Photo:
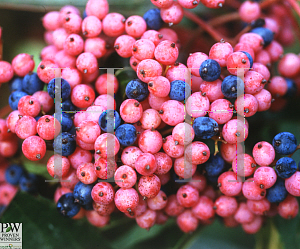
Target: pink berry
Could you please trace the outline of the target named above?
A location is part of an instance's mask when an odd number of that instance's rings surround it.
[[[178,142],[180,146],[181,145],[187,145],[191,143],[194,139],[195,135],[193,127],[189,124],[184,122],[176,125],[172,131],[172,134],[173,140]]]
[[[69,162],[70,160],[70,165],[75,169],[77,169],[80,165],[84,163],[88,163],[92,162],[92,159],[93,157],[91,152],[87,150],[84,150],[78,147],[77,146],[74,152],[74,153],[69,156],[68,155]]]
[[[223,124],[227,122],[232,118],[233,114],[233,105],[228,100],[224,99],[218,99],[211,103],[209,117],[213,119],[219,124]]]
[[[59,19],[60,13],[57,11],[50,11],[43,16],[42,21],[44,28],[49,31],[53,31],[60,27],[61,26],[60,21],[60,17]]]
[[[114,135],[110,133],[104,133],[97,138],[94,145],[95,151],[97,154],[104,158],[109,158],[115,156],[118,152],[120,148],[120,145],[118,140],[115,135]],[[111,148],[108,147],[110,144]]]
[[[98,122],[90,120],[84,120],[86,121],[82,121],[75,129],[76,129],[76,134],[78,138],[79,139],[84,142],[87,143],[95,143],[95,142],[97,138],[100,134],[101,132]]]
[[[114,177],[115,177],[115,181],[118,186],[122,188],[130,188],[134,186],[136,182],[137,178],[137,175],[135,171],[130,166],[124,165],[122,166],[120,166],[116,171]]]
[[[155,156],[150,153],[142,153],[137,159],[135,163],[135,168],[138,173],[145,176],[153,174],[156,171],[157,167]]]
[[[54,105],[54,101],[47,92],[43,91],[37,91],[31,96],[33,97],[38,100],[38,101],[41,105],[41,110],[46,113],[50,111],[53,107]]]
[[[95,88],[97,92],[101,95],[102,94],[108,94],[108,89],[112,84],[114,88],[114,93],[117,93],[119,87],[119,83],[117,78],[112,74],[101,74],[97,79],[95,83]]]
[[[212,200],[206,196],[200,196],[199,200],[198,201],[195,206],[192,207],[192,212],[198,219],[203,220],[207,220],[213,218],[215,214],[215,210],[213,208],[214,204]]]
[[[162,121],[169,125],[174,126],[182,122],[183,122],[185,115],[184,105],[180,102],[176,100],[169,100],[165,102],[161,105],[159,112],[159,113],[161,117]]]
[[[146,21],[140,16],[134,15],[127,18],[125,24],[125,30],[127,34],[135,38],[140,38],[147,29],[147,26]]]
[[[238,97],[235,102],[235,108],[238,114],[241,116],[249,117],[254,115],[257,112],[258,108],[258,102],[256,98],[253,95],[249,94],[245,94]]]
[[[75,86],[72,91],[71,94],[71,100],[74,105],[80,108],[86,108],[90,106],[94,102],[95,98],[95,93],[92,87],[88,85],[82,84],[78,84],[80,85]]]
[[[122,151],[121,160],[123,163],[124,164],[129,166],[133,168],[135,168],[135,163],[137,159],[143,152],[137,147],[133,146],[128,146],[130,147],[127,147]]]
[[[253,200],[262,200],[266,195],[266,191],[265,189],[261,189],[260,186],[256,185],[254,181],[254,178],[248,178],[246,182],[243,183],[242,191],[244,196],[248,199]]]
[[[138,183],[138,189],[139,193],[143,196],[144,200],[146,198],[153,198],[159,193],[161,185],[161,183],[158,177],[154,174],[146,176],[141,176]]]
[[[86,5],[86,12],[88,16],[95,16],[99,19],[101,20],[108,14],[109,10],[109,5],[107,0],[88,0],[88,1]]]
[[[209,158],[210,156],[210,152],[209,148],[205,143],[197,141],[195,141],[187,146],[185,150],[185,156],[187,161],[194,164],[202,164],[206,162]]]
[[[260,51],[263,47],[264,43],[263,38],[259,35],[255,33],[246,33],[242,35],[239,40],[239,43],[246,43],[253,49],[255,53]]]
[[[277,97],[281,97],[285,95],[287,93],[288,87],[286,80],[283,77],[279,76],[275,76],[271,78],[271,82],[267,85],[267,89],[273,96]]]
[[[182,206],[187,208],[192,207],[194,207],[197,203],[199,199],[199,191],[194,187],[190,185],[183,185],[178,189],[177,194],[176,193],[178,203]]]
[[[190,55],[187,60],[187,66],[190,70],[191,68],[191,73],[192,75],[200,77],[199,69],[203,61],[207,60],[208,58],[208,57],[205,53],[199,52],[195,52],[197,53],[190,54]]]
[[[132,188],[124,189],[126,188],[121,188],[116,192],[114,200],[116,206],[121,212],[131,214],[131,212],[134,216],[134,213],[133,213],[136,209],[139,203],[139,196],[136,190]]]
[[[160,98],[166,97],[169,95],[170,89],[170,81],[165,77],[162,76],[152,77],[148,84],[148,91],[157,97],[162,97]]]
[[[254,220],[255,216],[250,210],[245,202],[241,202],[235,214],[234,215],[235,220],[240,223],[242,224],[252,222]]]
[[[55,78],[55,68],[58,68],[58,65],[51,60],[42,60],[38,66],[37,70],[37,74],[40,79],[45,83],[47,84],[49,83],[51,79]]]
[[[133,54],[133,47],[136,41],[137,40],[133,37],[129,35],[121,35],[115,40],[114,47],[116,51],[121,57],[128,58],[132,56]]]
[[[94,54],[93,54],[89,52],[86,52],[82,53],[77,57],[76,64],[77,69],[84,73],[92,74],[93,73],[98,70],[98,66],[97,59]]]
[[[286,219],[289,219],[294,218],[297,216],[299,209],[299,205],[297,200],[294,196],[288,195],[286,199],[279,204],[278,208],[278,212],[280,216]]]
[[[244,74],[248,72],[250,67],[250,62],[248,58],[245,53],[241,52],[232,52],[227,58],[227,69],[231,74],[235,75],[239,74],[238,73],[237,69],[241,70],[242,68]]]
[[[233,119],[229,121],[223,126],[222,133],[223,137],[226,142],[231,144],[240,143],[244,141],[248,136],[248,129],[246,125],[241,120]]]
[[[296,196],[300,196],[300,184],[299,186],[300,178],[300,172],[298,171],[296,171],[291,177],[285,180],[285,185],[286,189],[291,195]]]
[[[169,24],[171,27],[171,25],[180,23],[183,18],[184,12],[183,14],[183,9],[180,3],[174,1],[170,7],[162,8],[161,11],[161,17],[164,22]]]
[[[48,161],[47,164],[47,170],[49,174],[53,177],[60,177],[58,178],[64,177],[68,174],[70,167],[70,163],[67,157],[61,156],[58,154],[54,154],[56,155],[51,156]],[[55,163],[57,160],[61,160],[61,168],[59,165],[55,165]]]
[[[247,223],[243,223],[242,226],[243,230],[247,233],[250,234],[254,234],[258,232],[262,226],[263,224],[263,220],[262,216],[255,216],[252,222]]]
[[[94,183],[97,179],[97,176],[95,172],[93,163],[84,163],[80,165],[79,166],[77,169],[77,173],[76,173],[78,178],[82,183],[86,184],[90,184]]]
[[[150,229],[154,225],[156,221],[157,215],[155,211],[150,209],[147,209],[144,213],[137,217],[136,216],[136,221],[138,225],[142,228],[146,229]]]
[[[173,2],[173,0],[151,0],[152,4],[154,4],[156,7],[161,8],[167,8],[171,6]]]
[[[174,165],[174,170],[176,174],[177,175],[182,178],[187,179],[191,178],[195,173],[197,168],[197,164],[193,164],[185,160],[184,156],[181,157],[176,159],[175,158]]]
[[[280,61],[278,65],[278,68],[279,72],[283,77],[292,78],[299,74],[300,70],[300,60],[299,56],[293,53],[286,53]]]
[[[109,179],[113,177],[117,169],[117,165],[114,158],[113,157],[108,159],[102,158],[101,157],[97,158],[95,157],[94,169],[96,174],[100,179],[105,179],[103,180]],[[97,155],[96,153],[95,155]]]
[[[157,152],[159,153],[155,153],[154,155],[157,167],[155,174],[159,175],[163,175],[168,173],[172,167],[173,162],[172,161],[171,157],[167,155],[168,154],[161,152]]]
[[[258,143],[253,147],[253,156],[256,163],[261,166],[268,166],[274,161],[275,157],[275,151],[272,145],[267,142],[263,141]]]
[[[5,61],[0,61],[0,84],[3,83],[10,81],[13,77],[14,73],[13,68],[11,64]]]
[[[44,140],[38,136],[30,136],[23,141],[22,146],[22,151],[26,158],[27,158],[32,161],[36,161],[41,159],[45,156],[46,150],[46,144]]]
[[[160,210],[166,207],[168,200],[167,196],[163,191],[159,191],[159,193],[154,198],[148,199],[147,198],[147,203],[148,207],[152,210]]]
[[[235,196],[239,194],[241,192],[242,188],[242,182],[240,177],[238,176],[233,172],[228,171],[221,174],[218,178],[218,185],[220,190],[224,195],[229,196]]]
[[[218,42],[220,43],[215,43],[211,48],[209,52],[209,58],[217,61],[221,67],[226,67],[227,63],[227,59],[229,55],[233,53],[233,49],[230,43],[226,42]]]
[[[84,47],[84,52],[89,52],[93,54],[94,54],[97,59],[102,57],[106,54],[107,50],[106,47],[106,43],[104,39],[97,37],[93,37],[95,38],[89,38],[85,40]]]
[[[192,212],[191,210],[187,209],[184,212],[177,216],[177,224],[182,231],[186,233],[192,232],[196,230],[198,226],[199,222],[199,221],[196,217]]]
[[[81,30],[82,18],[78,15],[74,13],[70,13],[65,15],[62,24],[63,28],[68,32],[66,33],[72,33],[79,34]]]
[[[100,228],[105,226],[108,225],[110,220],[110,216],[103,216],[97,213],[96,211],[91,210],[86,212],[86,217],[90,224],[96,227],[100,227]]]
[[[14,58],[12,61],[12,67],[15,73],[16,74],[21,77],[23,77],[30,72],[34,71],[35,63],[33,59],[33,56],[30,55],[25,53],[21,53],[14,57]]]
[[[153,59],[154,57],[155,46],[153,42],[151,40],[145,39],[139,39],[133,44],[132,49],[132,55],[139,60],[149,59]]]
[[[246,2],[243,2],[239,9],[239,14],[241,18],[244,22],[248,22],[249,23],[259,18],[261,13],[260,10],[260,5],[256,2],[244,1]]]
[[[209,100],[205,95],[200,92],[195,92],[187,99],[186,104],[186,110],[189,115],[194,118],[200,117],[204,117],[207,113],[209,109],[210,105]]]
[[[254,182],[259,186],[262,188],[268,189],[274,185],[277,179],[277,177],[276,173],[274,169],[270,167],[262,166],[264,167],[260,167],[255,171],[254,176]]]
[[[236,199],[236,198],[228,196],[223,195],[219,197],[218,197],[214,204],[215,209],[216,213],[217,214],[222,217],[228,217],[234,215],[238,207],[238,203]]]
[[[184,152],[184,146],[179,144],[178,141],[175,141],[172,136],[171,134],[164,139],[163,145],[163,149],[166,154],[173,158],[178,158],[183,156]]]
[[[271,206],[270,202],[265,198],[264,199],[257,201],[247,199],[247,205],[248,207],[251,211],[252,212],[257,215],[263,215],[267,213],[267,211],[269,211]]]
[[[128,99],[124,101],[123,101],[120,107],[120,115],[122,119],[126,122],[130,123],[134,123],[138,121],[139,121],[142,116],[143,112],[143,109],[140,103],[137,101],[133,99]]]
[[[143,129],[155,129],[160,125],[161,121],[160,115],[159,115],[158,111],[157,111],[153,109],[148,109],[144,111],[142,116],[140,120],[139,120],[141,123]]]
[[[38,121],[36,125],[36,129],[39,136],[45,140],[51,140],[55,138],[59,134],[61,129],[61,125],[58,120],[50,115],[43,115]]]
[[[26,115],[34,117],[38,115],[40,111],[41,106],[40,105],[39,101],[33,97],[29,95],[25,96],[23,96],[19,101],[18,105],[18,109],[21,115]]]
[[[102,29],[102,24],[100,20],[95,16],[87,16],[82,22],[82,33],[85,37],[89,38],[94,37],[96,37],[101,33]]]
[[[113,188],[111,184],[107,182],[99,182],[94,186],[92,190],[91,195],[93,199],[96,203],[108,205],[110,203],[114,201],[115,193]]]
[[[156,60],[161,63],[161,64],[166,65],[174,64],[178,58],[179,52],[178,48],[175,43],[171,41],[166,40],[161,42],[156,46],[154,54]]]
[[[162,145],[162,138],[161,133],[155,130],[145,130],[140,136],[138,142],[139,148],[145,153],[150,153],[154,154],[158,152],[161,149]]]
[[[216,81],[210,82],[203,81],[201,84],[199,88],[202,93],[202,95],[204,95],[208,98],[210,102],[212,102],[218,99],[223,99],[224,97],[224,96],[221,89],[222,81],[218,79]]]
[[[145,59],[138,64],[137,69],[137,75],[139,79],[146,83],[148,83],[150,82],[152,77],[161,76],[162,74],[162,67],[158,61],[151,59]]]
[[[80,35],[74,34],[70,34],[66,39],[64,43],[64,51],[69,54],[75,56],[76,56],[83,52],[84,46],[84,42]]]

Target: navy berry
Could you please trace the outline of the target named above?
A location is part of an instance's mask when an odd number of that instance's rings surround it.
[[[218,154],[214,155],[210,157],[208,161],[204,163],[204,168],[206,172],[207,176],[213,177],[218,176],[222,173],[225,168],[225,162],[223,158]]]
[[[253,59],[251,55],[247,52],[243,51],[239,51],[242,52],[246,55],[249,60],[250,64],[250,68],[252,68],[253,64]]]
[[[92,203],[93,201],[91,194],[92,189],[94,185],[92,184],[85,184],[79,181],[75,186],[74,189],[73,194],[75,201],[76,202],[77,202],[81,205],[87,205]]]
[[[23,78],[17,77],[15,77],[10,81],[9,86],[11,92],[16,91],[22,91]]]
[[[129,146],[133,144],[136,141],[137,137],[137,133],[136,129],[133,125],[129,124],[123,124],[118,127],[115,133],[116,136],[119,141],[119,143],[123,146]]]
[[[220,76],[221,72],[221,68],[218,62],[214,60],[210,59],[206,59],[208,60],[203,61],[200,67],[199,71],[201,78],[205,81],[211,82],[217,80]]]
[[[10,107],[14,110],[17,110],[18,109],[18,105],[19,101],[23,96],[27,96],[28,94],[22,91],[15,91],[11,93],[9,97],[9,103]]]
[[[243,82],[239,77],[232,75],[228,75],[230,76],[225,77],[221,85],[221,90],[223,94],[226,98],[237,98],[238,87],[241,88],[242,88],[244,83]],[[243,93],[241,90],[241,94]]]
[[[69,98],[70,94],[71,94],[71,89],[70,85],[65,79],[61,78],[61,97],[62,101],[64,101]],[[48,92],[52,99],[53,98],[54,100],[55,96],[55,83],[58,78],[54,78],[48,83],[47,90]]]
[[[258,27],[253,29],[249,32],[255,33],[259,35],[263,38],[264,42],[264,47],[268,46],[273,40],[274,36],[273,32],[270,29],[262,27]]]
[[[59,199],[57,203],[57,209],[61,215],[71,218],[75,216],[80,210],[80,204],[75,202],[75,201],[74,197],[72,193],[69,193],[62,195]]]
[[[160,9],[154,8],[155,9],[151,9],[146,12],[145,13],[143,17],[146,22],[147,26],[148,29],[153,30],[158,30],[162,27],[163,21],[160,14]]]
[[[25,174],[25,171],[23,167],[19,165],[15,164],[12,164],[6,169],[5,174],[5,178],[7,182],[13,185],[18,185],[22,176]]]
[[[292,158],[288,157],[282,157],[284,158],[280,158],[276,163],[275,169],[279,177],[284,178],[288,178],[292,176],[296,171],[297,169],[297,165],[295,161]]]
[[[23,78],[23,91],[31,95],[36,92],[39,91],[43,90],[44,84],[39,78],[37,74],[38,73],[30,72]]]
[[[209,139],[214,136],[219,132],[219,126],[217,122],[213,119],[208,117],[199,117],[195,119],[193,124],[193,128],[195,132],[195,136],[201,139]]]
[[[38,183],[38,179],[37,175],[36,175],[32,173],[27,173],[29,174],[23,174],[20,179],[19,184],[21,191],[23,191],[31,193],[36,193],[37,191]]]
[[[148,86],[147,84],[138,79],[133,79],[135,80],[131,80],[127,85],[125,91],[127,97],[131,99],[134,99],[140,102],[144,100],[148,97],[149,93]]]
[[[281,178],[277,178],[277,180],[276,182],[271,188],[267,189],[267,191],[266,198],[267,198],[269,202],[274,203],[279,203],[281,202],[287,197],[288,193],[288,192],[285,187],[285,180]]]
[[[296,150],[297,146],[297,142],[296,138],[292,133],[288,132],[282,132],[278,134],[273,138],[272,144],[276,152],[280,154],[287,155],[291,154],[292,153]]]
[[[121,118],[118,112],[114,110],[106,110],[100,115],[99,120],[99,124],[101,129],[105,132],[107,132],[107,130],[114,130],[118,128],[120,126],[121,122]],[[109,128],[108,126],[109,124]]]
[[[76,148],[76,143],[75,136],[67,132],[62,132],[62,133],[58,135],[58,137],[54,140],[53,144],[54,150],[55,152],[62,155],[63,156],[68,156],[74,153],[74,152]]]
[[[169,95],[172,100],[182,101],[185,100],[185,94],[187,88],[187,92],[191,93],[191,89],[190,86],[183,81],[181,80],[175,80],[170,83],[170,91]]]

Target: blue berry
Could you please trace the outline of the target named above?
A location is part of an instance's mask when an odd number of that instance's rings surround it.
[[[23,91],[27,92],[30,96],[31,95],[36,92],[39,91],[43,90],[44,84],[39,78],[37,74],[38,73],[30,72],[23,78]]]
[[[270,29],[262,27],[258,27],[253,29],[249,32],[255,33],[259,35],[263,38],[264,42],[264,47],[268,46],[272,41],[274,37],[274,35],[272,31]]]
[[[22,91],[15,91],[11,93],[9,97],[9,104],[12,109],[12,110],[16,110],[18,109],[18,105],[19,101],[23,96],[27,96],[28,94]]]
[[[76,111],[76,107],[73,104],[70,99],[66,99],[66,100],[62,102],[61,106],[62,112],[71,111]],[[66,113],[70,116],[74,114],[72,113]]]
[[[74,153],[74,152],[76,148],[76,143],[75,136],[67,132],[63,132],[57,136],[53,143],[54,151],[57,153],[62,155],[63,156],[68,156]]]
[[[185,100],[185,93],[187,87],[187,92],[191,93],[191,90],[190,86],[183,81],[181,80],[175,80],[170,83],[170,91],[169,95],[172,100],[182,101]]]
[[[9,84],[10,92],[17,91],[22,91],[23,78],[19,77],[14,77],[10,82]]]
[[[63,132],[68,132],[72,129],[73,125],[73,121],[71,117],[66,113],[62,113],[61,120],[62,133]]]
[[[292,133],[286,132],[282,132],[278,134],[273,138],[272,144],[276,152],[277,153],[285,155],[288,155],[292,153],[296,150],[297,146],[297,142],[296,138]]]
[[[61,97],[62,101],[64,101],[69,98],[69,97],[71,93],[71,89],[70,85],[65,79],[61,78]],[[52,99],[53,98],[54,100],[55,96],[55,83],[58,78],[54,78],[48,83],[47,90],[48,92]]]
[[[135,80],[131,80],[127,85],[125,91],[127,97],[131,99],[134,99],[140,102],[144,100],[148,97],[149,93],[148,86],[147,84],[138,79],[133,79]]]
[[[75,201],[76,202],[77,202],[81,205],[87,205],[93,202],[92,195],[91,197],[91,192],[93,188],[94,185],[92,184],[88,184],[88,185],[83,183],[79,181],[75,186],[74,189],[73,194]]]
[[[250,64],[250,68],[252,68],[253,64],[253,59],[251,55],[247,52],[243,51],[239,51],[242,52],[246,55],[249,60]]]
[[[271,188],[267,189],[266,198],[267,198],[269,202],[274,203],[279,203],[281,202],[287,197],[288,193],[288,192],[285,187],[285,180],[281,178],[277,178],[277,180],[276,182]]]
[[[114,130],[120,126],[121,122],[121,118],[118,112],[114,110],[106,110],[100,115],[99,120],[99,125],[101,129],[105,132],[107,132],[107,130]],[[109,124],[109,128],[108,126]]]
[[[5,174],[5,178],[8,183],[14,185],[18,185],[22,176],[25,174],[25,171],[23,167],[19,165],[16,164],[12,164],[6,169]]]
[[[32,173],[27,173],[29,174],[23,174],[20,179],[19,184],[21,191],[23,191],[31,193],[35,193],[37,192],[38,180],[38,176]]]
[[[162,27],[163,23],[163,21],[160,14],[160,9],[154,8],[155,9],[150,9],[146,12],[145,13],[143,17],[146,22],[147,26],[148,29],[153,30],[158,30]]]
[[[93,206],[93,202],[91,202],[85,205],[82,205],[80,206],[86,210],[93,210],[94,209]]]
[[[74,197],[72,193],[69,193],[62,195],[59,199],[57,203],[57,209],[61,215],[71,218],[75,216],[80,210],[80,204],[75,202],[75,201]]]
[[[5,211],[6,207],[7,206],[1,205],[0,206],[0,217],[4,211]]]
[[[287,83],[288,88],[287,92],[284,96],[284,97],[289,98],[291,98],[295,96],[297,92],[297,86],[294,80],[287,78],[285,78],[285,79]]]
[[[37,121],[36,122],[43,116],[37,116],[33,118]]]
[[[204,163],[204,167],[207,174],[207,176],[211,176],[213,177],[218,176],[222,173],[225,168],[225,162],[223,158],[218,154],[214,155],[216,156],[210,156],[209,160],[208,161]]]
[[[115,134],[119,142],[122,146],[128,146],[133,145],[137,138],[136,128],[133,125],[129,124],[122,124],[124,125],[120,125],[116,130]]]
[[[230,76],[225,77],[221,85],[221,90],[223,94],[226,98],[237,98],[237,92],[238,87],[241,88],[242,88],[244,83],[243,82],[239,77],[232,75],[228,75]]]
[[[195,134],[195,136],[201,139],[209,139],[214,136],[219,132],[219,126],[217,122],[213,119],[208,117],[199,117],[194,120],[193,127]]]
[[[199,72],[201,77],[204,81],[211,82],[217,80],[220,76],[221,72],[221,68],[218,62],[214,60],[210,59],[206,59],[208,60],[203,61],[200,67]]]
[[[86,18],[87,16],[86,10],[84,10],[82,14],[82,19]]]
[[[279,177],[284,178],[288,178],[292,176],[296,171],[297,169],[297,165],[295,161],[292,158],[288,157],[282,157],[284,158],[280,158],[276,163],[275,169]]]

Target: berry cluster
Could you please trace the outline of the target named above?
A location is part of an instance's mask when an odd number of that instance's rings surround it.
[[[242,145],[250,133],[247,118],[269,109],[280,110],[286,101],[300,93],[300,56],[292,53],[283,55],[283,46],[288,42],[281,37],[285,29],[280,29],[286,19],[279,18],[289,11],[282,5],[274,4],[263,14],[259,3],[246,1],[239,8],[240,19],[250,23],[236,41],[227,41],[223,39],[212,45],[207,53],[196,51],[190,54],[185,61],[180,58],[181,46],[177,32],[169,26],[180,23],[184,14],[201,26],[203,21],[183,8],[192,9],[201,1],[187,0],[150,0],[157,8],[148,10],[143,16],[133,15],[126,18],[121,13],[109,13],[108,0],[88,0],[83,16],[75,6],[66,6],[57,11],[47,12],[42,21],[46,31],[44,37],[48,44],[41,52],[41,61],[34,72],[35,64],[31,55],[23,53],[16,56],[11,63],[0,61],[0,83],[10,82],[9,104],[12,110],[6,119],[0,119],[0,156],[10,158],[17,154],[19,141],[22,140],[22,152],[28,160],[37,161],[45,158],[47,150],[57,152],[48,159],[46,167],[51,177],[62,180],[55,193],[54,199],[58,210],[64,216],[76,218],[86,217],[91,224],[98,227],[108,225],[112,212],[121,212],[130,218],[134,218],[140,227],[149,229],[155,224],[164,224],[169,217],[176,217],[178,225],[183,232],[192,232],[201,224],[210,224],[216,215],[222,218],[226,226],[233,227],[241,224],[246,233],[256,233],[267,216],[271,217],[277,214],[285,218],[292,218],[297,215],[299,207],[295,197],[300,196],[300,172],[295,161],[290,156],[299,148],[295,136],[287,131],[276,135],[271,144],[265,141],[257,142],[252,151],[252,155],[245,153]],[[113,52],[126,59],[137,76],[126,83],[125,96],[119,105],[112,96],[120,90],[117,76],[108,73],[100,74],[99,68]],[[23,180],[33,181],[20,167],[12,165],[5,171],[8,183],[24,185]],[[61,85],[61,118],[54,113],[54,100],[57,93],[57,82]],[[221,8],[224,0],[203,0],[203,4],[210,8]],[[15,193],[17,189],[1,184],[0,191],[2,197],[2,189]],[[216,145],[214,154],[206,142],[211,138]],[[279,75],[273,75],[270,69],[277,61]],[[206,31],[212,35],[216,34],[210,26],[204,25]],[[54,71],[61,67],[61,77],[57,78]],[[275,153],[286,157],[275,160]],[[61,160],[61,169],[57,170],[56,163]],[[5,169],[5,163],[1,163],[0,170]],[[221,142],[220,153],[217,143]]]

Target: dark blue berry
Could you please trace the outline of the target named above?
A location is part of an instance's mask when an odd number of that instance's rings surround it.
[[[107,130],[111,131],[116,129],[120,126],[121,122],[121,118],[118,112],[114,110],[106,110],[100,115],[99,120],[99,124],[101,129],[105,132],[107,132]]]
[[[37,116],[33,118],[36,120],[37,121],[43,116]]]
[[[86,10],[84,10],[82,14],[82,19],[86,18],[87,16]]]
[[[291,98],[295,96],[297,92],[297,86],[294,80],[287,78],[285,78],[285,79],[287,83],[288,88],[287,92],[284,96],[284,97],[289,98]]]
[[[201,139],[209,139],[214,136],[219,132],[219,126],[217,122],[213,119],[208,117],[199,117],[194,120],[193,127],[195,134],[195,136]]]
[[[93,200],[91,196],[91,192],[93,188],[94,185],[92,184],[88,184],[88,185],[83,183],[79,181],[75,186],[74,189],[73,194],[75,201],[76,202],[77,202],[81,205],[87,205],[93,202]]]
[[[73,104],[70,99],[66,99],[66,100],[62,102],[61,106],[62,112],[76,111],[76,108]],[[72,113],[66,113],[70,116],[74,114]]]
[[[185,100],[186,92],[186,90],[189,94],[191,93],[191,89],[188,83],[187,85],[184,81],[180,80],[175,80],[170,83],[170,91],[169,95],[172,100],[182,101]]]
[[[75,216],[80,210],[80,204],[75,202],[75,200],[73,194],[74,193],[69,193],[62,195],[59,199],[57,203],[57,209],[61,215],[71,218]]]
[[[60,77],[61,83],[61,100],[64,101],[69,98],[71,92],[71,88],[70,85],[65,79],[61,78]],[[54,78],[48,83],[47,90],[48,92],[52,99],[53,98],[54,100],[55,96],[55,85],[57,80],[57,83],[59,78]]]
[[[85,205],[81,205],[83,209],[88,210],[93,210],[94,209],[93,206],[93,202],[91,202]]]
[[[208,161],[204,163],[204,167],[207,174],[207,176],[218,176],[222,173],[225,168],[225,162],[223,158],[218,154],[214,155],[216,156],[210,156],[209,160]]]
[[[20,179],[25,173],[25,171],[23,167],[19,165],[15,164],[11,164],[6,170],[5,173],[5,178],[8,183],[14,185],[18,185],[20,181]]]
[[[243,82],[239,77],[232,75],[228,75],[230,76],[225,77],[221,85],[221,90],[223,94],[226,98],[237,98],[238,88],[242,89],[244,83]],[[243,91],[238,91],[242,93],[243,95]]]
[[[148,86],[147,84],[138,79],[133,79],[135,80],[131,80],[127,85],[125,91],[127,97],[131,99],[134,99],[140,102],[144,100],[148,97],[149,93]]]
[[[133,125],[129,124],[122,124],[124,125],[120,125],[116,130],[115,134],[119,142],[122,146],[128,146],[133,145],[137,138],[137,133],[136,129]]]
[[[16,110],[18,109],[18,105],[19,101],[23,96],[27,96],[28,94],[22,91],[15,91],[11,93],[9,97],[9,104],[12,109],[12,110]]]
[[[292,176],[296,171],[297,169],[297,165],[295,161],[292,158],[288,157],[282,157],[284,158],[280,158],[276,163],[275,169],[279,177],[284,178],[288,178]]]
[[[62,113],[61,119],[62,117],[61,122],[62,132],[69,132],[73,126],[73,121],[71,117],[66,113]]]
[[[0,205],[0,217],[4,211],[5,211],[6,207],[5,205]]]
[[[44,84],[39,78],[37,74],[38,73],[30,72],[23,78],[23,91],[27,92],[30,96],[31,95],[36,92],[39,91],[43,90]]]
[[[263,38],[264,42],[264,47],[268,46],[272,41],[274,37],[274,35],[272,31],[270,29],[262,27],[258,27],[253,29],[249,32],[255,33],[259,35]]]
[[[16,91],[22,91],[23,78],[19,77],[15,77],[10,81],[9,86],[11,92]]]
[[[285,155],[288,155],[292,153],[296,150],[297,146],[297,142],[296,138],[292,133],[288,132],[282,132],[278,134],[273,138],[272,144],[276,152],[277,153]]]
[[[218,62],[214,60],[210,59],[206,59],[208,60],[203,61],[200,67],[199,71],[201,78],[205,81],[211,82],[217,80],[220,76],[221,72],[221,68]]]
[[[54,151],[59,154],[63,156],[68,156],[74,153],[74,152],[76,148],[76,143],[75,136],[67,132],[63,132],[57,136],[53,143]]]
[[[239,51],[242,52],[246,55],[249,60],[250,64],[250,68],[252,68],[253,64],[253,59],[251,55],[247,52],[243,51]]]
[[[160,14],[160,9],[154,8],[155,9],[150,9],[145,13],[143,17],[146,22],[147,26],[148,29],[153,30],[158,30],[162,27],[163,23],[163,21]]]
[[[285,187],[285,180],[281,178],[277,178],[277,180],[276,182],[271,188],[267,189],[266,198],[267,198],[269,202],[274,203],[279,203],[281,202],[287,197],[288,193],[288,192]]]
[[[36,175],[32,173],[27,173],[29,174],[23,174],[21,177],[19,182],[20,190],[23,191],[30,193],[36,193],[37,191],[38,183],[38,179],[37,175]]]

